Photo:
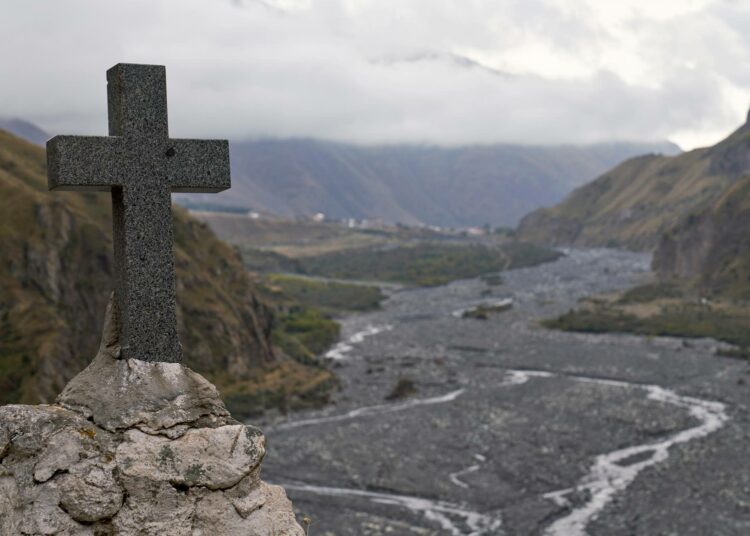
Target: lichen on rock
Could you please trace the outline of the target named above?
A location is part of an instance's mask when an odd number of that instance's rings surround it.
[[[156,536],[302,536],[304,532],[297,522],[283,488],[266,484],[260,480],[260,467],[265,451],[265,438],[257,428],[239,423],[230,417],[213,384],[183,365],[119,359],[110,308],[100,351],[90,366],[70,382],[54,405],[8,405],[0,407],[0,535],[96,536],[106,534]]]

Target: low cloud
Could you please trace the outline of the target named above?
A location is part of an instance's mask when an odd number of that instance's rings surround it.
[[[422,142],[444,144],[508,142],[533,143],[573,143],[618,140],[673,140],[687,147],[714,142],[742,121],[750,96],[750,9],[737,2],[624,0],[614,7],[590,0],[509,0],[505,1],[427,0],[388,1],[380,0],[132,0],[118,3],[93,0],[32,0],[5,5],[0,27],[0,74],[0,115],[32,120],[51,132],[102,133],[106,131],[105,70],[118,61],[167,64],[171,131],[175,136],[268,137],[310,137],[366,143]]]

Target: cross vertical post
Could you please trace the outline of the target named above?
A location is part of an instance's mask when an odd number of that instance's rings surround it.
[[[55,136],[47,144],[49,190],[94,190],[111,192],[113,212],[113,239],[115,266],[115,297],[120,319],[121,358],[134,358],[147,361],[178,362],[183,358],[176,327],[176,303],[171,192],[218,192],[230,188],[229,154],[227,140],[189,140],[169,138],[168,127],[165,67],[152,65],[118,64],[107,71],[109,137],[73,136]]]

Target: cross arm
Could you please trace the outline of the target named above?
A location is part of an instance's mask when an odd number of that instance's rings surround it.
[[[204,140],[170,139],[168,153],[168,172],[173,192],[219,192],[230,188],[229,146],[227,140]]]
[[[47,142],[48,186],[50,190],[90,190],[109,191],[112,186],[122,184],[118,168],[112,162],[119,162],[122,158],[122,147],[121,140],[115,137],[75,136],[55,136]]]

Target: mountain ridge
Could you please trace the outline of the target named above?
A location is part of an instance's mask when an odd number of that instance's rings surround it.
[[[261,211],[287,217],[310,216],[321,212],[334,219],[372,219],[395,223],[464,227],[485,225],[514,226],[522,216],[539,207],[558,202],[572,189],[594,178],[614,165],[632,156],[649,153],[677,154],[682,150],[674,143],[605,142],[586,145],[538,145],[505,143],[446,146],[431,144],[396,144],[362,145],[309,138],[261,139],[231,142],[233,190],[217,195],[175,195],[176,202],[189,206],[199,205]],[[0,119],[0,128],[42,146],[50,135],[25,119]]]
[[[522,216],[536,207],[558,201],[574,187],[594,177],[627,157],[655,150],[672,153],[680,150],[673,144],[607,143],[589,146],[539,146],[504,144],[445,147],[430,145],[397,145],[365,146],[308,139],[233,141],[230,145],[234,186],[232,191],[214,196],[198,196],[193,198],[207,203],[237,206],[287,217],[308,216],[321,212],[334,219],[380,219],[390,223],[424,224],[459,227],[484,225],[511,226]],[[178,203],[187,198],[177,196]]]
[[[654,249],[663,235],[683,218],[707,208],[741,177],[750,172],[750,126],[746,122],[726,138],[713,146],[696,149],[674,156],[644,156],[627,160],[589,183],[574,190],[560,203],[551,207],[539,209],[525,216],[518,225],[518,234],[522,239],[544,244],[592,247],[612,246],[645,251]]]

